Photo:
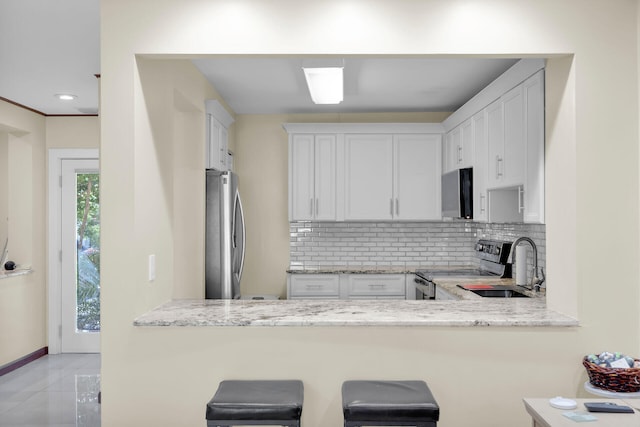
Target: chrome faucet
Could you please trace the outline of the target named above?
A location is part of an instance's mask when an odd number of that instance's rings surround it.
[[[524,242],[528,242],[531,246],[533,250],[534,254],[534,261],[532,278],[530,286],[523,285],[519,285],[529,290],[533,290],[536,292],[540,291],[540,289],[545,280],[544,270],[538,266],[538,254],[537,247],[532,239],[528,237],[520,237],[513,242],[511,248],[511,254],[512,264],[516,264],[516,253],[515,249],[519,243]],[[540,276],[538,276],[538,272],[540,272]]]

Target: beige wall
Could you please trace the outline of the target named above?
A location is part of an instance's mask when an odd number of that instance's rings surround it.
[[[416,122],[441,123],[450,113],[373,113],[369,114],[245,115],[238,115],[235,125],[236,133],[234,167],[240,178],[240,189],[243,199],[247,233],[247,247],[242,289],[242,294],[274,294],[286,298],[286,271],[289,265],[288,185],[288,136],[281,124],[289,122],[365,123],[370,122]]]
[[[96,116],[53,116],[46,118],[46,144],[48,149],[57,148],[99,148],[99,118]]]
[[[0,366],[10,363],[46,346],[47,342],[46,229],[47,198],[46,194],[47,148],[99,148],[99,119],[95,117],[47,117],[0,100],[0,144],[6,156],[0,160],[0,175],[7,178],[0,185],[6,185],[6,196],[3,200],[9,219],[9,257],[22,267],[32,266],[34,273],[0,280]]]
[[[6,146],[6,169],[2,171],[7,180],[6,202],[6,210],[9,220],[8,234],[9,238],[9,258],[24,267],[32,266],[34,273],[0,280],[0,367],[46,346],[46,332],[45,247],[45,117],[0,100],[0,126]]]
[[[638,244],[638,64],[636,2],[623,0],[562,1],[406,1],[376,0],[345,2],[336,0],[301,2],[289,0],[231,2],[184,0],[123,2],[102,0],[102,98],[103,296],[103,335],[102,408],[103,426],[154,425],[204,425],[204,406],[220,379],[296,377],[305,381],[305,426],[341,425],[339,384],[349,378],[423,378],[429,382],[442,408],[441,426],[509,426],[529,424],[520,399],[526,396],[581,395],[585,374],[579,360],[585,353],[609,349],[640,355]],[[175,296],[198,296],[201,277],[188,269],[201,267],[188,256],[197,253],[202,239],[180,242],[179,230],[194,234],[193,227],[201,227],[201,187],[186,187],[196,195],[178,202],[176,182],[197,183],[196,157],[202,149],[190,147],[180,161],[170,159],[183,142],[199,136],[189,125],[198,122],[183,101],[197,110],[212,93],[192,67],[167,63],[148,68],[134,57],[141,52],[147,55],[208,54],[285,54],[312,53],[445,55],[549,55],[547,98],[547,254],[549,305],[580,318],[580,328],[134,328],[131,321],[138,315]],[[267,199],[274,231],[285,230],[286,196],[270,185],[258,196],[255,175],[248,172],[262,155],[269,169],[285,143],[275,117],[237,117],[235,141],[236,161],[246,202],[262,207]],[[271,245],[252,248],[254,270],[244,282],[257,280],[258,257],[267,249],[276,263],[285,263],[285,244],[279,239],[275,250]],[[157,253],[158,277],[152,284],[146,280],[147,256]],[[253,138],[264,125],[264,146]],[[283,193],[287,188],[280,170],[276,180]],[[284,276],[279,274],[267,279],[277,287]],[[610,251],[594,251],[595,247],[616,248]],[[467,410],[460,411],[460,402],[468,402]]]

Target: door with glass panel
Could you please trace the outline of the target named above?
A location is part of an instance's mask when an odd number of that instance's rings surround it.
[[[61,352],[100,352],[100,192],[98,160],[87,160],[67,159],[62,161],[61,196],[61,236],[62,240],[61,255],[61,291],[62,299]]]

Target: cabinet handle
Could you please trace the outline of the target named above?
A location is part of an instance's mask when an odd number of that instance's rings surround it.
[[[374,289],[382,289],[386,287],[386,284],[369,284],[369,288]]]
[[[306,284],[306,289],[309,290],[319,290],[324,288],[325,287],[321,284]]]
[[[501,168],[500,165],[503,161],[503,159],[498,155],[496,155],[496,179],[498,179],[504,174],[501,172]]]
[[[391,198],[390,201],[390,212],[391,216],[393,216],[394,210],[393,198]]]
[[[519,186],[518,189],[518,213],[520,213],[524,212],[524,191],[522,186]]]
[[[480,208],[481,212],[485,212],[486,208],[486,197],[483,193],[481,196],[480,194]]]
[[[457,148],[458,152],[458,163],[461,163],[462,161],[462,148],[459,144]]]
[[[312,197],[310,200],[310,215],[313,216],[314,208],[314,201]]]
[[[317,197],[315,200],[315,213],[317,217],[319,210],[319,201]]]
[[[399,200],[397,197],[395,202],[396,206],[396,215],[399,215]]]

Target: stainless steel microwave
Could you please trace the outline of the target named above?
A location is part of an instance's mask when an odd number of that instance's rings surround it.
[[[446,173],[442,175],[441,186],[442,216],[446,218],[454,218],[473,219],[473,168],[462,168]]]

